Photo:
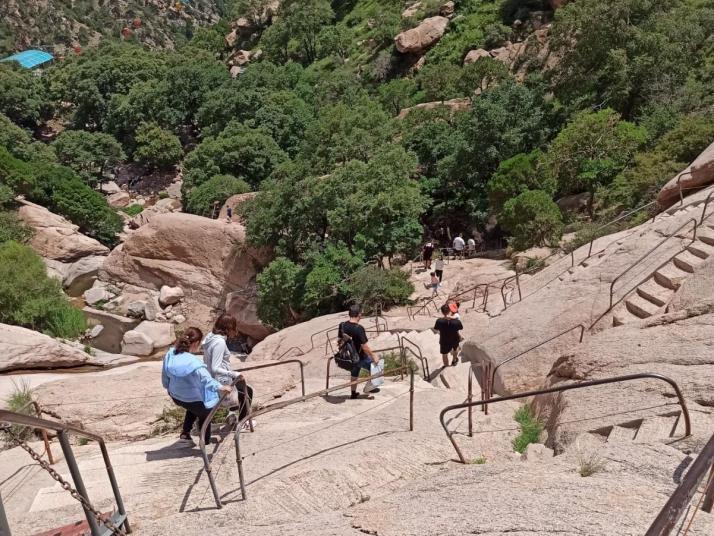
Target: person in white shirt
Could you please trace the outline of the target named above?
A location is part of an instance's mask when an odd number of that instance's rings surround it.
[[[442,282],[444,266],[444,261],[443,259],[440,255],[436,260],[434,265],[435,269],[435,273],[440,283]]]
[[[461,234],[460,234],[455,238],[454,239],[453,244],[453,248],[455,251],[456,256],[462,256],[465,246],[465,242]]]

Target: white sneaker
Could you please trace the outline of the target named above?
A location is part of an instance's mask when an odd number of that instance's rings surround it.
[[[363,393],[371,393],[374,388],[371,381],[367,381],[369,382],[366,382],[363,389]]]

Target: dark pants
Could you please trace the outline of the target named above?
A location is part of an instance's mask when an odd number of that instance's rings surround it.
[[[237,389],[239,405],[231,407],[231,411],[237,411],[239,414],[239,420],[241,420],[247,416],[252,402],[254,392],[252,387],[243,382],[240,382],[236,385]]]
[[[205,407],[202,402],[183,402],[172,397],[173,402],[182,408],[187,409],[182,428],[182,434],[190,436],[194,423],[198,420],[199,429],[202,427],[211,410],[211,409]],[[206,444],[210,443],[211,432],[210,425],[207,426],[204,438]]]
[[[444,270],[435,270],[435,274],[438,278],[440,283],[442,281],[443,271]]]

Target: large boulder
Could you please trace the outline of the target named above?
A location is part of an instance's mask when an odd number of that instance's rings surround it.
[[[423,21],[416,27],[399,34],[394,39],[397,50],[402,53],[409,54],[417,54],[423,52],[438,41],[445,33],[449,20],[448,18],[441,16],[429,17]]]
[[[169,197],[158,201],[154,205],[147,207],[138,214],[130,219],[128,223],[129,228],[134,230],[150,222],[156,215],[180,211],[182,207],[180,200]]]
[[[255,285],[251,286],[236,292],[229,293],[226,298],[225,307],[225,311],[236,318],[238,322],[239,331],[250,337],[256,341],[261,341],[272,332],[260,322],[257,313],[257,309],[256,290]]]
[[[412,107],[405,108],[400,111],[398,118],[403,119],[413,111],[418,110],[430,110],[440,108],[444,108],[451,112],[457,112],[469,109],[471,105],[471,99],[467,97],[462,98],[458,98],[442,101],[435,101],[418,104]]]
[[[133,330],[144,335],[152,342],[155,351],[156,351],[168,348],[175,340],[174,326],[172,324],[152,321],[143,321]]]
[[[485,49],[479,48],[480,49],[475,49],[468,52],[464,60],[465,65],[469,64],[474,63],[479,59],[487,57],[491,58],[491,54]]]
[[[183,291],[180,287],[172,287],[165,285],[161,287],[159,297],[159,303],[163,306],[173,305],[179,302],[185,295]]]
[[[186,214],[171,213],[157,215],[151,222],[130,235],[127,240],[110,254],[100,273],[100,278],[120,281],[141,287],[158,290],[164,285],[181,287],[186,295],[186,299],[213,307],[222,307],[226,295],[251,283],[259,270],[269,262],[270,256],[267,251],[255,249],[247,245],[243,225]]]
[[[71,262],[86,256],[99,255],[105,255],[109,253],[109,249],[97,241],[80,233],[78,227],[62,217],[51,212],[43,207],[24,201],[18,212],[18,217],[35,231],[29,245],[40,255],[45,258],[65,262]]]
[[[32,369],[43,369],[80,366],[86,364],[91,360],[91,356],[86,352],[71,345],[60,342],[48,336],[22,327],[0,324],[0,372],[5,372],[13,370]]]
[[[110,206],[117,208],[123,208],[128,206],[131,201],[131,197],[129,193],[125,191],[120,191],[115,193],[108,196],[107,201]]]
[[[151,356],[154,352],[154,347],[153,342],[147,334],[135,330],[131,330],[124,333],[124,334],[121,346],[122,353],[130,355],[143,356]]]
[[[691,190],[714,182],[714,143],[712,143],[684,170],[671,179],[659,192],[657,200],[660,207],[667,208],[676,202],[679,198],[681,188],[685,196],[692,192]]]

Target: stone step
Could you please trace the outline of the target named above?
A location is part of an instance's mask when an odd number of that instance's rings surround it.
[[[702,258],[695,255],[688,251],[684,251],[673,258],[674,264],[680,269],[684,271],[689,273],[693,273],[697,267],[702,263]]]
[[[707,226],[697,229],[697,240],[702,242],[707,245],[714,246],[714,231]]]
[[[714,246],[707,245],[707,244],[699,240],[698,240],[688,246],[687,250],[697,257],[704,259],[708,258],[714,254]]]
[[[676,425],[678,420],[678,416],[672,416],[662,417],[658,416],[656,417],[648,418],[644,420],[638,429],[634,441],[637,443],[649,443],[662,441],[672,437]]]
[[[654,275],[655,280],[661,285],[676,291],[680,287],[683,280],[688,277],[689,273],[680,269],[672,263],[667,263],[666,265],[656,271]]]
[[[612,428],[608,436],[607,441],[609,443],[621,443],[630,442],[634,439],[636,430],[632,428],[628,428],[621,426],[616,425],[612,427]]]
[[[631,323],[640,320],[640,317],[636,316],[628,310],[626,306],[620,305],[613,313],[613,327],[615,327]]]
[[[659,284],[654,278],[651,278],[637,288],[637,294],[647,300],[660,307],[664,306],[669,301],[673,294],[671,289]]]
[[[647,318],[657,313],[659,309],[659,306],[649,300],[644,298],[638,294],[634,294],[626,299],[625,302],[628,311],[639,318]]]

